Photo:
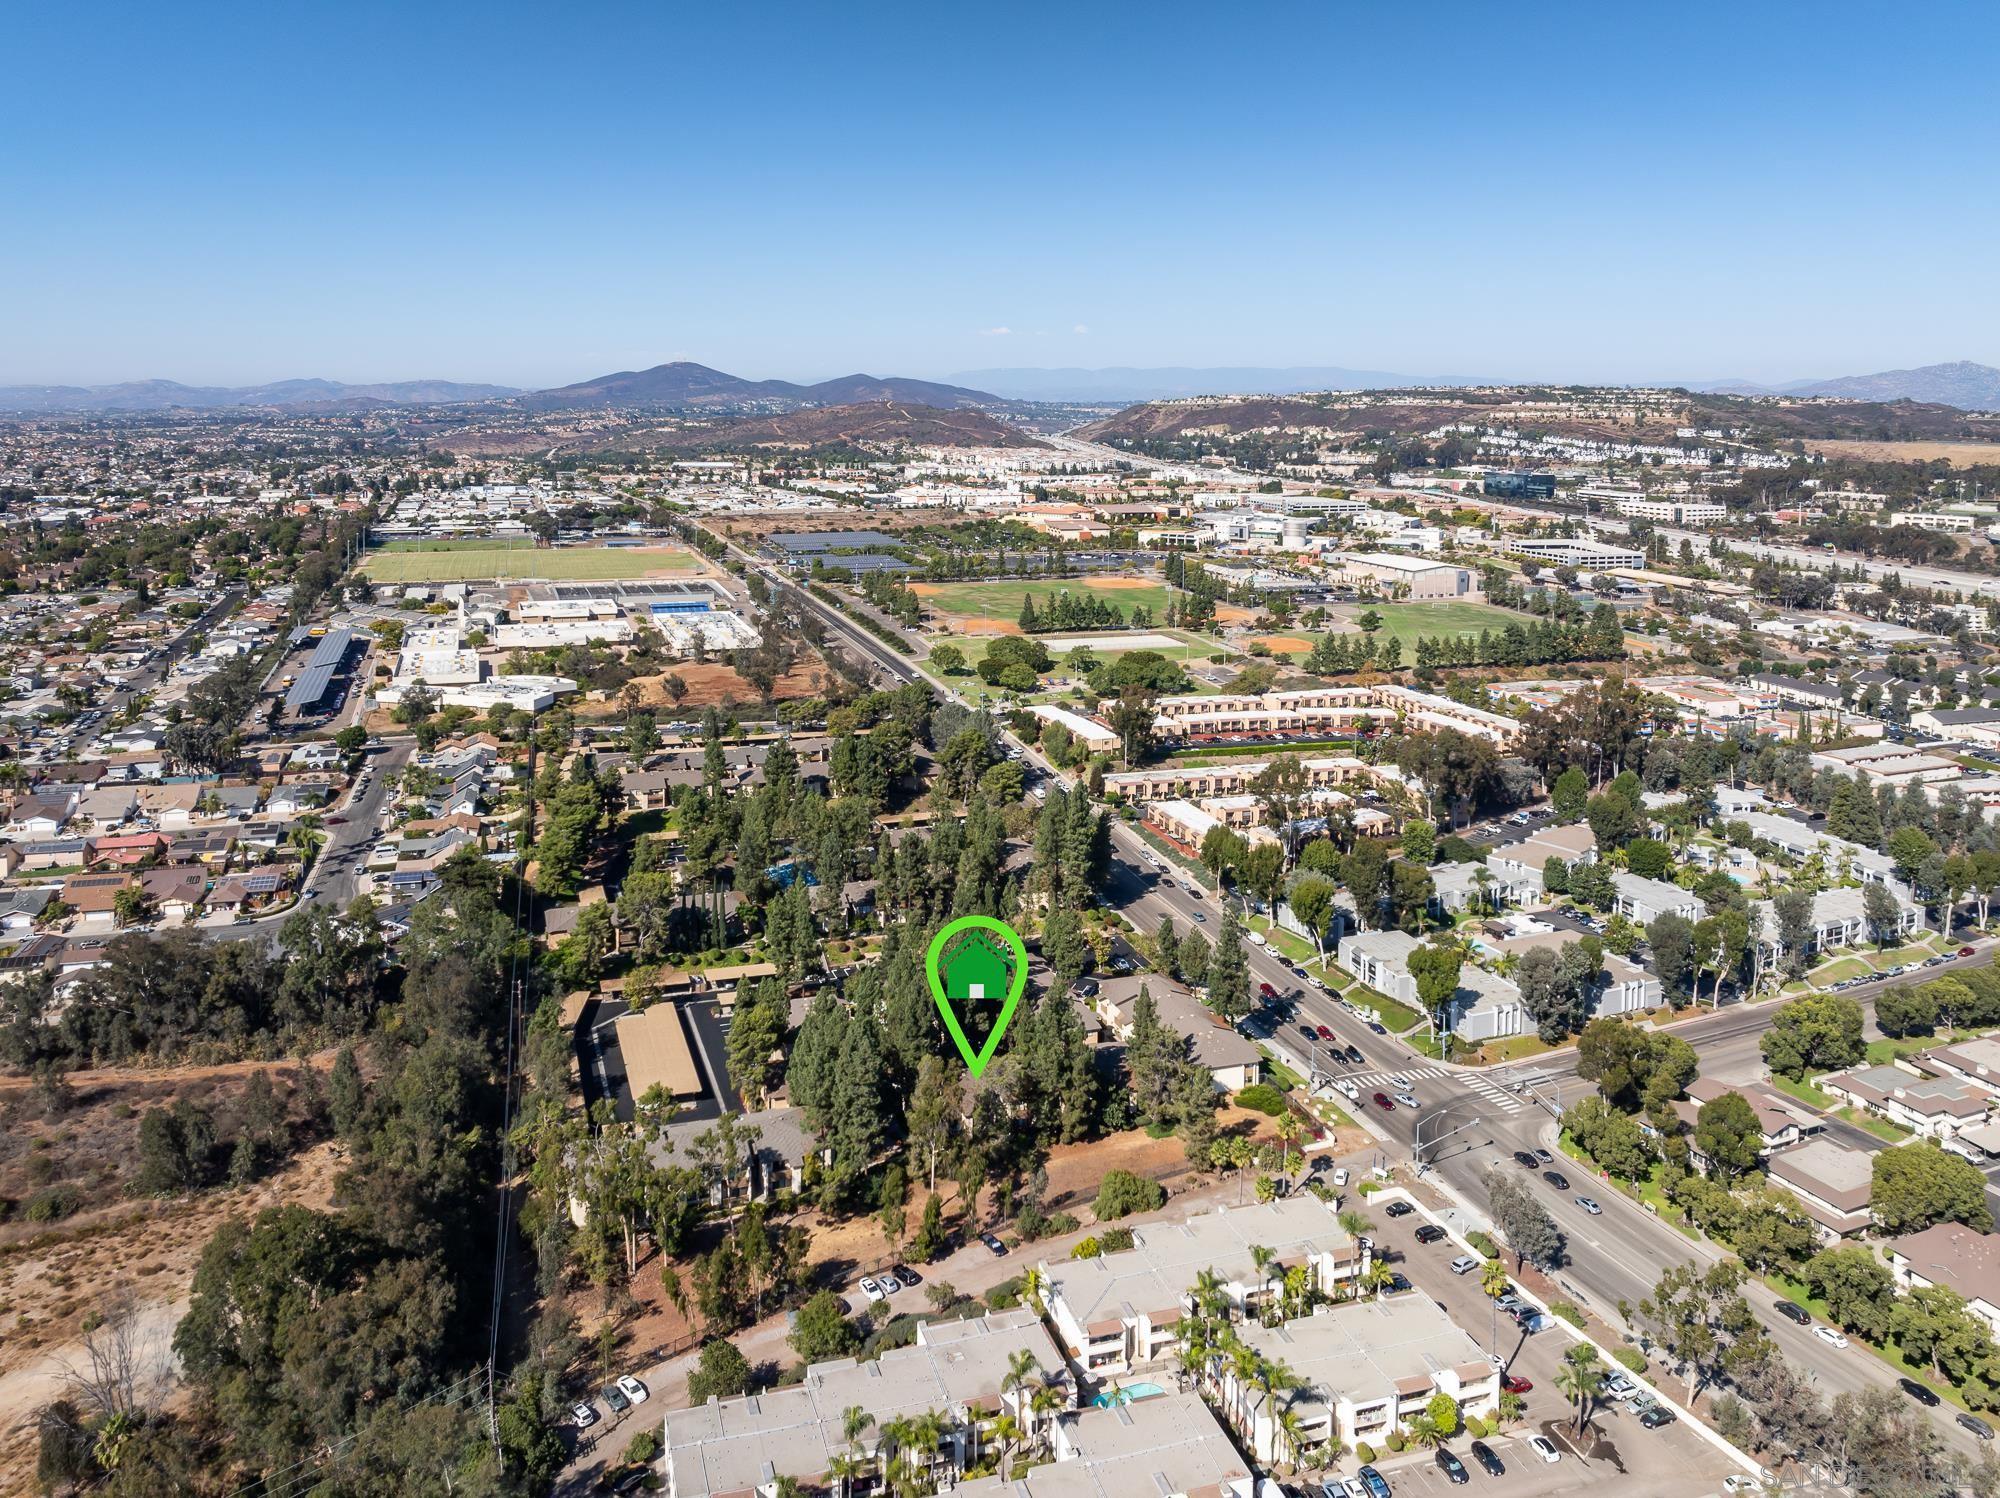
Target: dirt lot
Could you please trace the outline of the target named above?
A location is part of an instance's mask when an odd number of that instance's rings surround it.
[[[139,1120],[144,1111],[182,1096],[198,1101],[224,1122],[254,1063],[144,1071],[103,1070],[73,1073],[74,1103],[53,1119],[46,1117],[32,1089],[19,1078],[0,1079],[0,1197],[20,1203],[51,1187],[74,1186],[86,1205],[53,1223],[29,1222],[17,1206],[0,1227],[0,1493],[30,1490],[35,1441],[24,1423],[66,1387],[69,1370],[82,1362],[85,1321],[115,1290],[130,1289],[146,1339],[165,1374],[167,1346],[200,1253],[215,1229],[228,1217],[290,1202],[317,1207],[327,1205],[340,1164],[337,1146],[326,1142],[306,1149],[273,1175],[248,1187],[216,1189],[180,1200],[138,1199],[130,1191]],[[279,1083],[291,1066],[264,1066]]]
[[[726,702],[753,703],[762,700],[756,688],[726,664],[683,662],[658,676],[635,678],[643,706],[682,714]],[[831,674],[818,660],[802,661],[777,680],[773,696],[778,700],[804,699],[818,695],[833,683]],[[578,716],[623,715],[623,705],[615,702],[578,705]],[[667,675],[678,675],[689,689],[677,705],[669,699],[664,686]]]
[[[1958,467],[2000,464],[2000,443],[1948,441],[1876,441],[1808,440],[1805,445],[1815,453],[1830,457],[1855,459],[1863,461],[1918,462],[1942,459]]]

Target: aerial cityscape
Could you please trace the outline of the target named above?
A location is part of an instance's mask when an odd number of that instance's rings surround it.
[[[373,6],[259,14],[196,6],[21,16],[9,133],[0,378],[0,1493],[123,1498],[865,1498],[1407,1498],[2000,1495],[2000,319],[1991,73],[2000,16],[1954,5],[1895,18],[1840,6],[1639,13],[1107,6],[1084,13]]]

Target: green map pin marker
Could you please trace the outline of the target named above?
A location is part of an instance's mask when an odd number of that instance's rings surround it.
[[[929,986],[945,1024],[973,1078],[979,1077],[991,1060],[1024,991],[1028,974],[1027,952],[1020,936],[1004,922],[982,916],[965,916],[947,923],[932,940],[926,955],[926,970]],[[1004,984],[1005,999],[982,1047],[973,1049],[958,1013],[997,998]]]

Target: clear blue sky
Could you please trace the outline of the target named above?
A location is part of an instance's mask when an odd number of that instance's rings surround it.
[[[996,365],[1335,364],[1409,372],[1587,379],[1814,377],[1964,357],[2000,364],[2000,170],[1993,107],[2000,10],[1990,5],[1411,5],[941,4],[204,4],[16,6],[0,137],[0,381],[446,377],[542,386],[683,356],[747,375],[816,378],[852,370],[923,375]]]

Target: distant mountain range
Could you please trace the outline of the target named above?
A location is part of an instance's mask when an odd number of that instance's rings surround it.
[[[1482,383],[1468,378],[1419,378],[1382,371],[1313,366],[1301,367],[1021,368],[988,369],[950,374],[949,380],[972,384],[1015,400],[1092,403],[1121,403],[1229,394],[1288,394],[1335,389],[1374,389]]]
[[[321,379],[296,379],[243,387],[198,387],[167,380],[150,380],[100,386],[0,386],[0,411],[36,414],[70,412],[135,412],[263,407],[444,404],[504,398],[520,393],[512,387],[438,380],[420,380],[356,385]]]
[[[521,405],[536,410],[640,406],[683,407],[738,406],[766,402],[790,406],[830,406],[885,402],[913,403],[943,410],[1002,404],[1002,398],[981,390],[920,380],[855,374],[805,386],[782,380],[749,380],[688,361],[676,361],[640,371],[626,371],[522,397]]]
[[[1874,374],[1765,386],[1742,380],[1714,381],[1691,387],[1711,393],[1826,397],[1875,402],[1906,400],[1945,405],[1972,411],[2000,411],[2000,369],[1966,360],[1907,369],[1886,371]]]

